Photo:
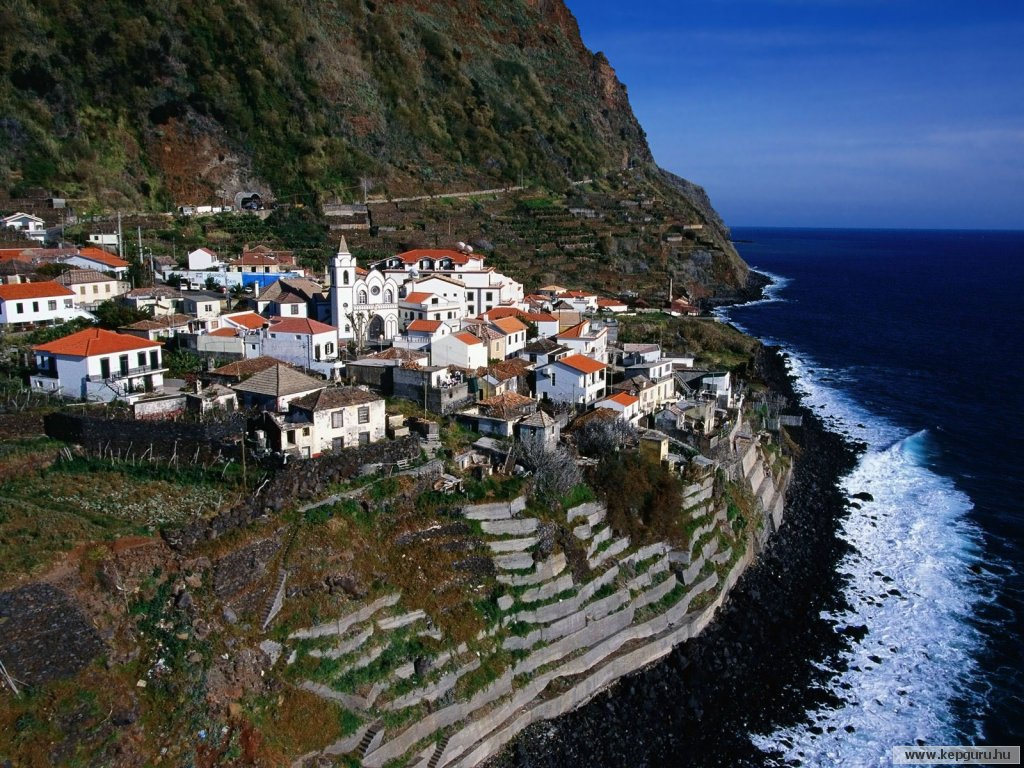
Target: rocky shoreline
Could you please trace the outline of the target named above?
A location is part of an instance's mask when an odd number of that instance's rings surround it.
[[[800,407],[804,426],[791,432],[801,448],[786,503],[786,521],[757,562],[747,570],[712,623],[700,636],[680,646],[664,661],[624,679],[580,709],[556,720],[532,726],[490,764],[496,768],[563,766],[725,766],[765,764],[765,756],[750,742],[747,733],[767,730],[780,722],[798,722],[807,708],[828,702],[825,679],[816,662],[834,663],[845,641],[820,614],[842,608],[842,578],[835,568],[846,547],[837,534],[839,520],[846,514],[847,500],[837,483],[856,463],[856,448],[826,429],[815,413]],[[758,360],[761,374],[774,390],[797,402],[782,352],[768,347]]]

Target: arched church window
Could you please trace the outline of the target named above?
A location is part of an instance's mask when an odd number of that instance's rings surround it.
[[[348,285],[350,281],[349,274],[347,270],[343,270],[342,274],[343,276],[343,283],[344,285]]]
[[[393,303],[394,299],[393,292],[390,288],[384,291],[384,303]]]
[[[367,304],[367,294],[365,290],[360,290],[358,293],[357,304]]]

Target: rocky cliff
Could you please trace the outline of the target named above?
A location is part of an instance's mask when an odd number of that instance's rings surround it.
[[[678,224],[706,224],[696,261],[679,270],[680,279],[719,295],[745,286],[748,274],[701,189],[658,170],[624,88],[606,57],[585,48],[575,19],[562,0],[437,2],[350,0],[203,3],[187,0],[151,4],[71,2],[21,3],[0,11],[0,189],[14,199],[51,194],[70,199],[77,210],[169,210],[180,204],[231,204],[241,192],[254,191],[279,203],[311,205],[329,199],[358,200],[367,193],[388,198],[524,184],[557,193],[573,192],[571,182],[593,178],[612,200],[634,201],[638,190],[670,212],[644,228],[653,240],[635,249],[628,232],[612,232],[600,256],[620,272],[619,259],[638,263],[642,271],[672,267],[674,257],[690,258],[692,247],[674,255],[658,236]]]

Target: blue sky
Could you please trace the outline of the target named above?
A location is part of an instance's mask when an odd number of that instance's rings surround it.
[[[567,0],[589,48],[604,51],[623,81],[659,164],[704,186],[728,225],[962,228],[1024,228],[1024,3],[1020,0],[774,0]]]

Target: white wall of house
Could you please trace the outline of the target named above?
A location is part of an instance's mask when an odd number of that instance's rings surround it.
[[[560,335],[555,339],[560,343],[568,347],[575,352],[603,363],[607,363],[607,329],[603,328],[596,332],[589,331],[577,337]]]
[[[0,324],[39,323],[64,322],[84,315],[83,311],[76,307],[75,297],[68,294],[62,293],[53,296],[23,299],[0,300]]]
[[[560,362],[555,362],[538,369],[536,379],[536,396],[542,399],[546,398],[555,402],[579,404],[592,404],[605,395],[606,383],[606,370],[589,373],[584,373]]]
[[[331,449],[335,451],[365,443],[378,442],[386,437],[385,403],[382,398],[365,404],[346,406],[342,408],[313,412],[314,436],[313,451],[315,455]]]
[[[36,363],[40,373],[30,376],[30,387],[51,392],[57,390],[67,397],[108,402],[117,399],[132,401],[148,389],[160,389],[163,385],[163,373],[162,348],[155,346],[131,351],[85,357],[36,352]],[[56,378],[41,372],[56,371]]]
[[[332,379],[338,379],[343,365],[338,359],[338,337],[333,327],[331,330],[315,334],[276,332],[272,330],[264,330],[246,335],[244,339],[244,354],[246,358],[269,356],[296,366],[315,371]]]
[[[437,366],[453,365],[463,368],[473,369],[486,366],[488,362],[488,350],[486,345],[478,340],[476,344],[468,344],[460,338],[461,333],[442,337],[431,344],[431,364]]]

